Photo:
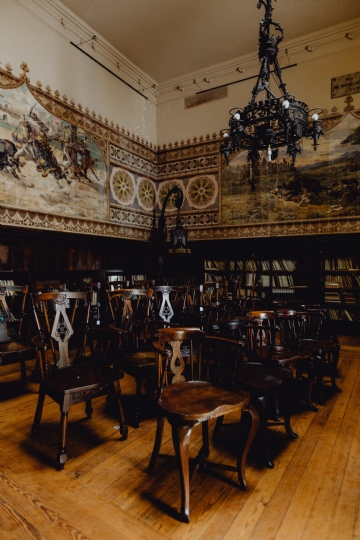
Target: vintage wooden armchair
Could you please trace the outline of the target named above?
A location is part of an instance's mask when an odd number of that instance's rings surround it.
[[[21,375],[21,380],[26,381],[26,361],[37,358],[35,348],[29,338],[31,328],[32,316],[31,311],[28,315],[25,311],[28,288],[27,284],[23,286],[9,285],[2,285],[0,288],[0,365],[7,365],[16,363],[20,363]]]
[[[82,402],[86,403],[85,412],[89,419],[93,411],[91,403],[92,398],[112,393],[116,396],[117,400],[120,429],[123,439],[127,438],[128,431],[126,426],[120,398],[120,386],[119,379],[123,374],[103,364],[101,356],[97,355],[96,361],[87,355],[87,335],[91,298],[89,294],[84,292],[71,292],[65,291],[32,295],[35,317],[38,331],[38,335],[33,338],[39,360],[41,377],[37,407],[32,428],[32,435],[36,434],[40,426],[45,396],[47,395],[60,405],[61,416],[59,441],[56,462],[58,468],[63,469],[67,459],[66,442],[68,415],[71,405]]]
[[[142,389],[143,381],[151,376],[156,381],[156,367],[155,352],[152,346],[153,331],[152,323],[149,319],[150,307],[153,295],[152,289],[122,289],[113,291],[107,291],[109,306],[113,321],[110,325],[110,329],[119,333],[120,341],[120,347],[117,352],[114,361],[118,369],[134,378],[136,382],[136,395],[133,422],[135,427],[139,427],[142,396]]]
[[[318,307],[310,307],[304,306],[304,310],[300,313],[304,318],[304,323],[301,338],[298,346],[307,351],[311,354],[315,366],[316,378],[317,399],[320,404],[324,404],[323,391],[323,384],[330,382],[334,391],[341,393],[342,391],[338,386],[336,380],[338,377],[338,363],[340,351],[340,344],[336,335],[328,335],[324,330],[324,324],[326,320],[326,311]]]
[[[190,489],[189,448],[191,432],[196,425],[202,424],[203,443],[196,460],[197,467],[209,454],[208,421],[233,412],[238,413],[242,420],[243,435],[238,454],[237,468],[230,468],[237,471],[240,488],[245,489],[245,464],[248,451],[258,426],[258,416],[255,410],[250,404],[250,396],[246,391],[232,392],[228,388],[231,384],[231,369],[225,369],[217,352],[217,345],[232,348],[240,345],[232,340],[223,340],[207,336],[200,329],[180,328],[159,329],[159,342],[154,342],[158,355],[158,363],[160,384],[159,391],[157,427],[153,451],[148,468],[148,472],[152,471],[159,456],[165,418],[171,423],[174,448],[178,462],[181,487],[181,503],[180,520],[186,522],[190,520]],[[234,355],[224,353],[220,357],[225,361]],[[186,366],[184,351],[188,361]]]
[[[300,339],[303,323],[303,319],[300,314],[286,313],[278,313],[271,311],[249,311],[247,316],[262,326],[262,330],[265,336],[265,340],[260,341],[261,346],[256,346],[248,351],[254,359],[259,358],[262,362],[267,356],[271,354],[271,362],[275,365],[291,368],[294,372],[297,383],[298,390],[300,386],[300,381],[304,381],[306,386],[306,400],[309,410],[316,412],[319,410],[313,405],[312,398],[312,389],[315,376],[314,366],[311,360],[311,353],[300,347]],[[276,331],[273,335],[268,329],[275,326]]]
[[[256,437],[258,453],[266,466],[270,468],[275,467],[269,455],[267,439],[267,427],[272,426],[279,426],[284,425],[287,434],[290,439],[297,439],[297,434],[291,429],[291,413],[296,397],[294,380],[292,371],[288,368],[272,364],[272,347],[266,349],[266,353],[262,346],[266,342],[275,343],[277,328],[272,326],[264,332],[260,325],[252,325],[250,321],[245,319],[218,320],[214,325],[214,335],[236,339],[244,343],[243,348],[236,364],[235,375],[233,382],[233,389],[240,389],[248,391],[251,396],[251,403],[258,412],[260,421],[259,427]],[[283,404],[283,420],[280,419],[279,402],[280,397]],[[217,431],[221,428],[223,422],[219,421]],[[247,361],[244,361],[244,350],[246,351]],[[259,359],[260,351],[263,353]]]

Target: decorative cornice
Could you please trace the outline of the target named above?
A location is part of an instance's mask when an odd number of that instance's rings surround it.
[[[56,215],[50,215],[43,213],[3,207],[0,207],[0,224],[8,226],[23,227],[35,229],[91,235],[147,241],[150,241],[150,231],[127,225],[119,225],[113,222],[100,222],[92,220],[84,220],[77,218],[67,217]]]
[[[269,224],[255,224],[235,227],[231,226],[213,227],[208,227],[200,229],[188,229],[188,241],[224,239],[250,238],[267,237],[316,235],[360,233],[360,217],[351,218],[347,217],[342,220],[336,218],[326,221],[314,220],[310,222],[285,222]]]

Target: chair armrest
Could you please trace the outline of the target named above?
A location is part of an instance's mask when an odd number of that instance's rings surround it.
[[[170,357],[172,356],[172,352],[171,350],[164,347],[157,341],[153,342],[153,344],[156,351],[157,352],[165,356]]]

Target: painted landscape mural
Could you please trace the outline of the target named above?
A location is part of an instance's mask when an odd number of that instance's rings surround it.
[[[83,130],[50,114],[35,99],[24,83],[21,87],[10,89],[0,89],[0,175],[2,204],[15,208],[37,211],[41,211],[45,213],[100,220],[106,220],[108,207],[106,187],[106,168],[104,160],[96,144]]]
[[[260,160],[254,174],[253,180],[250,184],[250,167],[246,159],[246,153],[242,152],[234,158],[224,172],[222,182],[222,225],[238,225],[250,223],[279,222],[285,221],[323,219],[334,217],[360,216],[360,121],[353,114],[347,114],[340,123],[327,132],[319,141],[320,145],[315,153],[310,140],[305,140],[302,152],[297,159],[295,172],[292,168],[290,160],[283,151],[275,161],[268,163],[266,158]]]

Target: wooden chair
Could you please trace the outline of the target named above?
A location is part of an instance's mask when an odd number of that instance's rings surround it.
[[[21,375],[21,380],[26,381],[26,361],[36,358],[36,351],[29,337],[31,326],[32,316],[25,312],[28,289],[27,285],[22,286],[10,285],[4,285],[0,287],[0,366],[2,366],[16,363],[20,363]]]
[[[60,405],[61,416],[59,441],[56,462],[58,468],[63,469],[67,459],[66,442],[68,415],[71,405],[82,402],[86,403],[85,411],[88,418],[93,414],[91,399],[100,396],[112,393],[116,394],[121,435],[126,439],[128,431],[125,422],[120,399],[120,389],[119,378],[124,375],[102,364],[100,357],[96,361],[86,356],[87,334],[91,297],[86,292],[69,292],[65,291],[32,295],[35,317],[39,335],[32,338],[36,348],[40,366],[41,378],[37,407],[32,428],[32,435],[36,434],[40,426],[45,396],[47,395]]]
[[[230,383],[223,374],[229,372],[220,361],[216,346],[220,344],[224,347],[239,347],[239,344],[231,340],[220,340],[206,336],[201,330],[186,328],[168,328],[159,330],[159,341],[154,343],[158,354],[158,363],[160,382],[158,405],[159,409],[154,447],[147,472],[152,472],[160,452],[165,418],[167,418],[172,428],[173,443],[179,466],[181,489],[181,503],[180,520],[189,523],[190,515],[190,493],[189,448],[191,432],[195,425],[202,424],[203,443],[196,460],[197,466],[209,455],[208,421],[213,418],[218,418],[228,413],[237,412],[241,416],[244,433],[238,455],[237,470],[240,487],[245,489],[246,485],[244,471],[248,451],[258,426],[258,415],[250,404],[250,395],[246,392],[231,392],[227,387]],[[181,351],[185,345],[188,350],[188,366],[185,365],[185,361]],[[232,355],[224,353],[220,356],[224,361]]]
[[[284,426],[289,439],[297,439],[297,434],[291,429],[291,412],[295,401],[294,382],[292,371],[285,367],[277,366],[272,363],[272,356],[273,349],[269,349],[259,362],[259,357],[251,352],[257,348],[262,350],[262,343],[265,339],[274,343],[277,329],[272,327],[268,332],[273,334],[270,339],[262,330],[260,325],[251,325],[248,319],[219,320],[214,326],[214,335],[235,339],[244,342],[244,350],[247,350],[248,361],[243,361],[243,349],[235,368],[236,375],[233,382],[233,389],[243,389],[251,394],[251,403],[258,412],[260,421],[259,427],[256,437],[258,450],[262,460],[267,467],[273,468],[274,464],[269,456],[267,438],[267,426]],[[279,399],[283,401],[283,421],[281,421],[278,407]],[[269,419],[273,414],[273,420]],[[219,421],[219,429],[221,424]]]
[[[323,383],[330,382],[334,391],[341,393],[342,391],[338,386],[336,380],[338,377],[338,363],[340,351],[340,344],[336,335],[328,335],[324,330],[324,324],[326,320],[326,310],[316,307],[305,309],[300,313],[305,319],[301,338],[298,346],[307,351],[311,354],[315,366],[316,374],[316,379],[317,399],[320,404],[324,404],[323,391]]]
[[[306,399],[308,408],[316,413],[319,410],[312,404],[312,390],[315,374],[311,360],[311,354],[299,346],[301,327],[303,320],[300,315],[293,315],[279,314],[272,311],[250,311],[247,315],[250,319],[257,322],[261,327],[261,332],[257,330],[257,336],[254,342],[248,341],[249,348],[248,353],[252,361],[259,361],[263,362],[271,358],[272,364],[285,367],[291,368],[294,372],[298,388],[302,379],[306,384]],[[288,326],[287,328],[295,332],[290,337],[289,333],[285,341],[284,322],[286,318]],[[289,326],[289,321],[293,322]]]
[[[110,324],[110,328],[120,334],[121,345],[114,360],[118,369],[134,378],[136,382],[136,394],[133,426],[139,427],[142,396],[142,386],[145,379],[152,377],[156,380],[156,365],[155,352],[152,346],[153,329],[149,320],[150,308],[153,293],[152,289],[121,289],[113,291],[107,291],[108,300],[113,322]]]

